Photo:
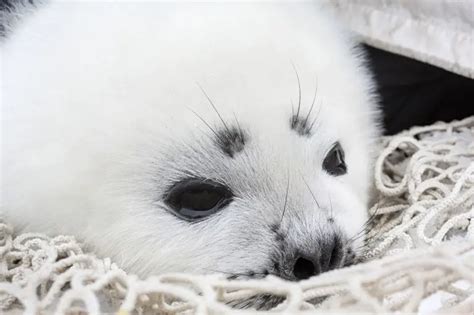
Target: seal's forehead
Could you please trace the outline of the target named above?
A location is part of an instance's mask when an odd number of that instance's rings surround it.
[[[284,157],[293,152],[299,152],[300,156],[307,154],[314,155],[316,150],[323,149],[337,140],[339,128],[327,116],[327,111],[323,109],[320,103],[316,101],[316,92],[310,102],[303,101],[303,95],[297,92],[296,103],[282,101],[280,95],[261,102],[252,102],[251,98],[246,98],[247,103],[234,107],[219,101],[219,95],[213,99],[204,91],[205,99],[199,108],[199,112],[192,110],[195,125],[184,125],[188,132],[183,134],[184,138],[190,135],[199,136],[206,135],[206,139],[212,139],[206,146],[209,152],[209,146],[219,150],[223,157],[234,158],[244,151],[255,151],[269,159],[273,156]],[[197,134],[191,129],[195,127],[199,128],[202,134]],[[295,84],[298,90],[302,89],[299,84]]]

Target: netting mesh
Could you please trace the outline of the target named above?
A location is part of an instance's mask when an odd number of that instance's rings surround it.
[[[364,262],[354,266],[329,272],[301,282],[287,282],[272,276],[259,280],[228,280],[219,275],[201,276],[182,274],[171,274],[142,280],[121,270],[108,259],[101,259],[85,252],[72,236],[59,236],[52,238],[37,234],[16,235],[6,221],[0,221],[0,312],[24,311],[29,314],[50,313],[72,313],[169,314],[214,314],[260,312],[254,308],[258,301],[278,301],[270,311],[294,314],[300,312],[322,313],[333,312],[433,312],[437,310],[449,313],[473,313],[474,300],[474,117],[460,121],[413,129],[384,139],[384,147],[375,165],[375,185],[378,192],[377,203],[370,209],[373,219],[370,223],[368,236],[364,246]],[[231,305],[242,305],[242,301],[251,308],[241,310]]]

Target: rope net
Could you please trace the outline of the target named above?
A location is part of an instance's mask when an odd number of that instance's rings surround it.
[[[431,314],[473,313],[474,301],[474,116],[465,120],[419,127],[383,139],[383,148],[375,166],[375,186],[378,194],[374,206],[369,210],[372,216],[361,264],[333,271],[299,282],[288,282],[272,276],[257,280],[229,280],[219,275],[166,274],[142,280],[123,271],[109,259],[101,259],[84,251],[80,244],[71,236],[48,237],[44,235],[27,233],[16,235],[8,223],[0,219],[0,312],[35,314],[57,313],[80,314],[118,313],[123,314],[221,314],[270,312],[292,314],[310,312],[314,314],[361,312],[370,313],[405,312]],[[273,301],[269,310],[258,310],[263,301]],[[250,306],[244,309],[236,306]]]

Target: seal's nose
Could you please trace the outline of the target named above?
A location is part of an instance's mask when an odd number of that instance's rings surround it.
[[[329,238],[319,244],[320,249],[316,255],[300,255],[295,258],[292,270],[293,277],[297,280],[303,280],[315,275],[340,267],[343,260],[344,253],[343,244],[338,236],[335,235],[331,238]]]

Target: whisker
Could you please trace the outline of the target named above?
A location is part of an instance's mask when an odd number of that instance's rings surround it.
[[[315,104],[318,88],[318,84],[316,80],[316,85],[314,94],[311,106],[307,114],[303,125],[306,126],[307,123],[311,113]],[[312,128],[308,129],[311,130],[311,129]]]
[[[302,174],[300,174],[305,184],[309,191],[312,196],[313,200],[314,200],[318,207],[319,209],[320,207],[320,206],[314,194],[309,185],[304,178]]]
[[[210,98],[206,92],[200,84],[196,82],[196,83],[203,93],[207,99],[211,106],[218,116],[224,127],[227,131],[228,132],[230,133],[230,130],[225,122],[223,118],[217,109],[217,108]]]
[[[321,107],[320,105],[318,111],[316,114],[315,118],[311,124],[309,128],[311,131],[313,128],[313,127],[317,121],[319,117],[320,113],[322,109],[323,103],[321,103]]]
[[[350,242],[352,244],[356,242],[358,240],[367,236],[367,235],[363,233],[365,230],[361,232],[360,231],[356,238],[351,239]],[[372,239],[370,238],[366,238],[364,239],[364,243],[365,243],[370,240]]]
[[[359,249],[357,250],[367,249],[371,248],[375,241],[377,241],[382,234],[383,234],[382,231],[379,231],[375,233],[375,234],[368,238],[364,240],[364,242],[355,249]]]
[[[236,123],[238,129],[239,135],[243,140],[244,138],[243,129],[242,129],[240,124],[236,116],[235,112],[233,112],[234,119]]]
[[[236,273],[223,271],[212,269],[205,269],[206,271],[210,271],[210,272],[223,274],[228,276],[227,278],[246,277],[250,278],[256,276],[266,276],[270,273],[261,272],[257,272],[251,271],[248,273]]]
[[[292,100],[290,98],[291,108],[291,113],[292,121],[291,121],[293,125],[294,117],[295,117],[294,112],[294,105]]]
[[[283,211],[281,216],[280,223],[280,225],[284,217],[287,206],[287,201],[289,192],[290,180],[289,167],[287,173],[288,173],[287,180],[286,194],[285,195]]]
[[[212,132],[217,138],[220,141],[222,141],[222,139],[221,137],[214,128],[212,128],[210,124],[206,121],[205,121],[203,117],[202,117],[196,112],[190,108],[187,108],[200,119]]]
[[[381,236],[384,232],[385,231],[379,230],[377,231],[369,237],[365,239],[365,243],[371,244],[370,243],[370,242],[375,240],[379,238],[379,236]]]
[[[354,236],[350,239],[347,241],[353,242],[361,237],[365,236],[364,232],[366,232],[366,229],[371,222],[372,217],[363,224],[361,229],[358,233],[354,234]]]
[[[298,120],[301,107],[301,97],[302,99],[301,90],[301,84],[299,75],[297,71],[296,67],[292,61],[292,66],[295,72],[298,84],[298,105],[295,120],[296,121]]]
[[[331,198],[329,193],[328,192],[328,197],[330,204],[330,212],[331,218],[334,218],[333,211],[332,199]]]
[[[379,207],[377,207],[375,211],[366,221],[362,226],[361,230],[357,233],[350,239],[349,238],[348,242],[353,242],[358,239],[360,238],[360,234],[364,232],[369,225],[374,221],[377,215],[377,213],[379,209]],[[364,236],[364,234],[361,235]]]

